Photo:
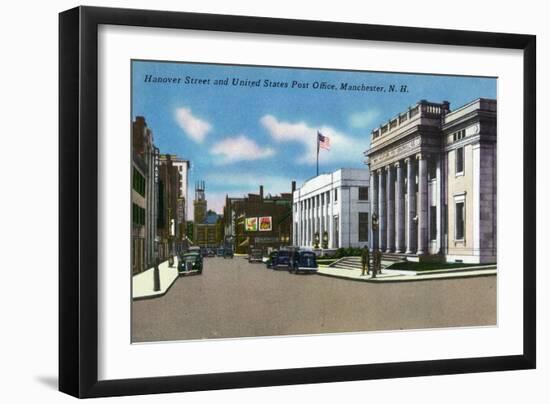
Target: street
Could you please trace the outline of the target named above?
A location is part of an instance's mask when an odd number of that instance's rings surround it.
[[[352,281],[311,274],[293,275],[284,270],[272,270],[259,263],[249,264],[245,258],[226,259],[214,257],[204,259],[204,274],[179,277],[165,296],[132,302],[132,342],[138,342],[282,335],[313,334],[336,332],[430,328],[456,326],[496,325],[496,276],[380,284]]]

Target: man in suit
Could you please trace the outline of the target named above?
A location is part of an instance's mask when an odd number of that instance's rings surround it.
[[[369,273],[370,254],[369,251],[368,246],[365,245],[362,252],[361,256],[362,270],[361,276],[364,276]]]

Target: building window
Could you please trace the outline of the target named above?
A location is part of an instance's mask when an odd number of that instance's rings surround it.
[[[465,232],[465,206],[464,201],[460,201],[455,203],[455,240],[463,240]]]
[[[366,201],[368,200],[368,194],[369,188],[367,187],[360,187],[358,188],[359,192],[359,200]]]
[[[338,189],[336,189],[338,188],[334,189],[334,200],[335,202],[338,201]]]
[[[456,175],[460,175],[464,173],[464,147],[459,147],[461,148],[456,149],[455,153],[456,157]]]
[[[360,212],[358,213],[359,217],[358,222],[359,227],[358,230],[359,238],[359,242],[364,242],[368,241],[369,226],[368,217],[368,213],[364,212]]]
[[[463,130],[458,131],[453,134],[453,142],[459,141],[465,137],[465,129],[461,129]]]
[[[430,206],[430,240],[436,240],[437,236],[437,207],[435,206]]]
[[[132,220],[133,224],[138,225],[145,225],[145,209],[133,203],[132,208]]]
[[[142,196],[145,196],[145,179],[138,170],[134,167],[133,170],[133,176],[132,180],[133,184],[133,189],[137,192]]]

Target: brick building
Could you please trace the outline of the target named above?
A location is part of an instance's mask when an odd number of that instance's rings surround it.
[[[246,196],[238,198],[227,196],[223,214],[225,238],[233,247],[237,253],[246,253],[252,248],[261,248],[265,252],[269,249],[276,249],[292,244],[292,193],[282,193],[276,196],[264,196],[264,188],[260,186],[258,195],[250,193]],[[291,191],[295,190],[295,182],[291,183]]]

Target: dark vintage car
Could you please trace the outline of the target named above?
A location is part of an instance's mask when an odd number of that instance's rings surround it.
[[[260,264],[263,260],[263,254],[262,249],[254,248],[253,248],[248,255],[248,261],[249,263],[256,262],[260,262]]]
[[[216,251],[216,255],[219,257],[223,257],[224,255],[224,249],[223,247],[219,247]]]
[[[288,265],[288,271],[296,274],[300,272],[307,272],[314,273],[318,271],[318,266],[316,256],[313,252],[309,251],[296,251],[291,254]]]
[[[178,261],[178,271],[180,274],[197,273],[201,274],[203,267],[203,262],[202,255],[196,251],[188,252],[181,255]]]
[[[272,263],[271,269],[287,269],[288,267],[290,257],[292,252],[289,250],[279,250],[276,258]]]
[[[216,254],[214,250],[215,249],[209,248],[207,250],[207,256],[210,257],[214,257]]]
[[[276,264],[277,257],[278,255],[278,251],[276,250],[270,253],[266,262],[266,268],[273,268],[274,263]]]
[[[234,255],[232,248],[229,246],[224,248],[223,256],[224,260],[226,258],[233,258],[233,253]]]

